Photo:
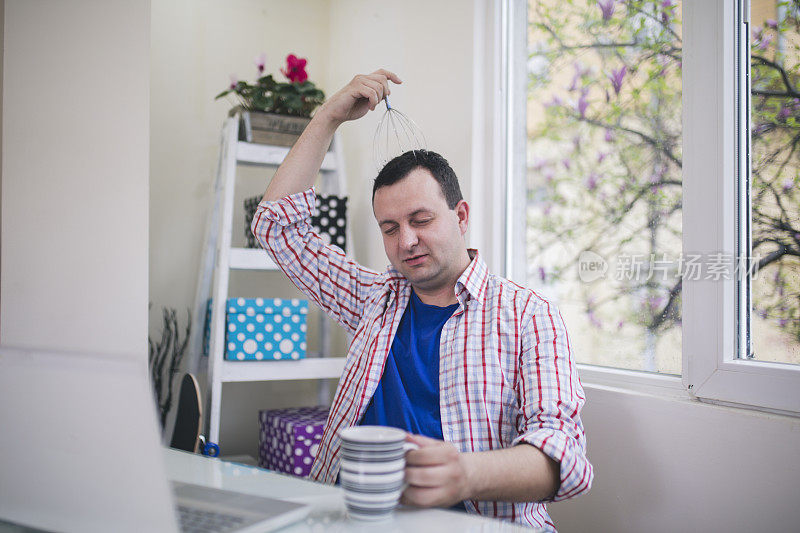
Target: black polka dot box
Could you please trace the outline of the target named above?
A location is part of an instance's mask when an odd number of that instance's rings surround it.
[[[312,225],[315,231],[326,243],[336,245],[346,252],[346,214],[348,198],[334,195],[316,195],[316,214],[312,216]],[[255,196],[244,200],[245,216],[245,235],[247,242],[247,247],[254,248],[259,247],[250,229],[252,220],[255,215],[256,209],[262,198],[261,196]]]
[[[259,439],[259,466],[271,470],[301,477],[308,477],[320,442],[328,414],[327,407],[301,407],[259,411],[260,434]]]
[[[308,300],[298,299],[264,298],[240,298],[228,298],[226,309],[226,342],[225,359],[233,361],[254,361],[295,360],[305,358],[306,352]],[[211,300],[208,300],[205,330],[204,354],[208,355],[210,330]]]

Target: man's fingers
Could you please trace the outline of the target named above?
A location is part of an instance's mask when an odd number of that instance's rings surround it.
[[[403,84],[402,80],[394,73],[385,69],[379,69],[372,73],[375,74],[379,74],[397,84]]]
[[[360,87],[356,88],[356,94],[361,97],[369,100],[370,104],[370,108],[374,108],[380,102],[380,98],[377,90],[373,87],[363,82]]]
[[[430,466],[446,464],[458,460],[458,452],[454,447],[448,446],[429,446],[420,448],[420,449],[407,452],[406,457],[406,466]]]
[[[408,433],[406,437],[406,441],[416,444],[421,447],[436,446],[444,445],[444,441],[439,440],[431,438],[426,436],[415,434]]]
[[[384,97],[385,93],[385,88],[383,84],[379,81],[371,79],[368,77],[364,77],[361,81],[363,85],[373,90],[375,94],[376,100],[370,100],[373,105],[372,106],[373,109]]]
[[[401,503],[405,505],[411,505],[421,507],[430,507],[450,504],[447,491],[443,488],[439,487],[409,487],[401,494]]]
[[[419,487],[437,487],[446,485],[453,477],[448,467],[443,465],[433,465],[435,466],[417,467],[407,467],[405,470],[405,480],[410,486]]]

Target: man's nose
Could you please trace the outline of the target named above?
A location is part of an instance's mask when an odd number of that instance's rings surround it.
[[[415,231],[410,227],[406,227],[401,229],[400,241],[401,245],[406,249],[412,248],[418,244],[418,238]]]

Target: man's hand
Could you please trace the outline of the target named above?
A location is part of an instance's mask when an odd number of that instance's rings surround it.
[[[481,452],[461,453],[452,444],[418,435],[408,435],[407,440],[418,445],[420,449],[409,451],[406,456],[406,481],[409,485],[402,495],[401,503],[423,507],[440,506],[451,506],[463,500],[520,502],[541,501],[552,498],[560,487],[560,464],[532,445],[522,443],[511,447]]]
[[[315,118],[326,120],[335,127],[346,121],[360,119],[370,110],[374,110],[384,97],[390,94],[389,81],[398,84],[403,83],[396,74],[384,69],[380,69],[368,75],[357,75],[346,85],[325,102],[315,114]]]
[[[464,460],[465,455],[460,453],[452,444],[418,435],[408,435],[407,441],[418,445],[420,449],[407,452],[406,459],[405,479],[408,485],[401,498],[401,503],[423,507],[444,506],[451,506],[467,498],[469,493],[467,465]]]
[[[345,121],[358,119],[377,106],[384,97],[389,94],[389,82],[402,83],[395,73],[381,69],[369,75],[358,75],[320,107],[271,180],[263,199],[269,201],[275,201],[287,196],[304,191],[314,184],[323,161],[337,128]]]

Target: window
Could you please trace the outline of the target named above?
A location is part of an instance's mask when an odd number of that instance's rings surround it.
[[[799,364],[800,360],[800,192],[800,37],[800,8],[796,2],[769,0],[753,0],[751,4],[750,55],[751,72],[750,129],[752,147],[750,193],[752,232],[751,252],[759,269],[752,278],[751,348],[748,354],[757,360]]]
[[[681,10],[678,1],[614,2],[563,2],[556,0],[529,0],[528,5],[528,111],[526,247],[528,287],[536,287],[555,300],[569,325],[578,362],[629,369],[681,374],[681,271],[699,266],[697,259],[681,255],[682,216],[681,91],[682,59]]]
[[[506,237],[508,274],[524,264],[524,283],[556,300],[568,324],[584,374],[598,365],[611,368],[604,375],[624,375],[639,383],[657,379],[656,373],[680,375],[684,387],[697,399],[800,413],[800,93],[800,13],[795,3],[781,0],[683,0],[652,0],[567,2],[506,0],[512,14],[527,7],[526,29],[509,29],[507,54],[514,54],[513,42],[527,41],[526,86],[507,78],[507,102],[519,102],[519,91],[525,95],[528,118],[524,128],[506,127]],[[526,162],[523,179],[515,178],[512,155]],[[505,115],[506,124],[520,119],[512,112]],[[514,57],[505,57],[505,69],[515,66]],[[525,218],[524,237],[520,240],[519,220]],[[515,207],[522,197],[525,203],[522,212]]]

